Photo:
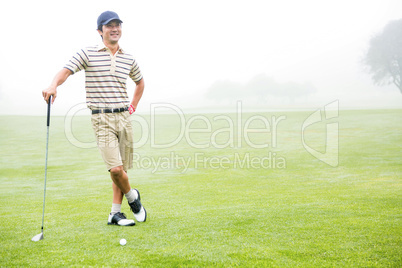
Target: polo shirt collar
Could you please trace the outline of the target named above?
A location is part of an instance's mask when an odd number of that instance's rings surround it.
[[[98,53],[100,51],[107,51],[109,50],[105,45],[103,42],[102,42],[97,45],[97,49]],[[118,52],[124,54],[124,50],[119,46],[119,48]]]

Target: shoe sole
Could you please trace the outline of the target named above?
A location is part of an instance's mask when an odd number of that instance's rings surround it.
[[[133,224],[124,225],[120,225],[116,223],[111,223],[109,222],[106,224],[110,225],[125,226],[134,226],[135,224],[135,222],[131,223]]]

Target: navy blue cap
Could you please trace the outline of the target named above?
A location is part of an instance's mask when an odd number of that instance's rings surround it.
[[[109,22],[113,20],[118,20],[121,24],[122,22],[119,17],[118,14],[112,11],[105,11],[99,16],[97,22],[98,28],[109,23]]]

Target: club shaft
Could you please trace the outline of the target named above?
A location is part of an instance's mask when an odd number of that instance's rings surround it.
[[[41,230],[43,234],[44,225],[44,221],[45,205],[46,192],[47,174],[48,155],[49,137],[50,116],[51,98],[51,96],[50,95],[48,102],[47,117],[47,129],[46,146],[45,165],[45,172],[44,189],[43,204],[42,219],[42,223]]]
[[[46,191],[47,175],[47,168],[48,156],[48,152],[49,134],[49,124],[47,127],[47,135],[46,148],[45,165],[45,173],[44,188],[43,205],[42,222],[42,224],[41,229],[43,233],[44,224],[44,220],[45,204]]]

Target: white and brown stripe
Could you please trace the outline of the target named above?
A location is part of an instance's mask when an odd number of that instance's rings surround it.
[[[126,85],[127,76],[135,82],[142,80],[142,75],[138,65],[133,56],[126,53],[120,48],[114,56],[106,46],[95,46],[93,47],[88,47],[76,53],[64,67],[70,70],[73,74],[85,69],[86,82],[85,82],[87,106],[91,109],[114,108],[119,108],[128,106],[130,102],[127,94]]]

